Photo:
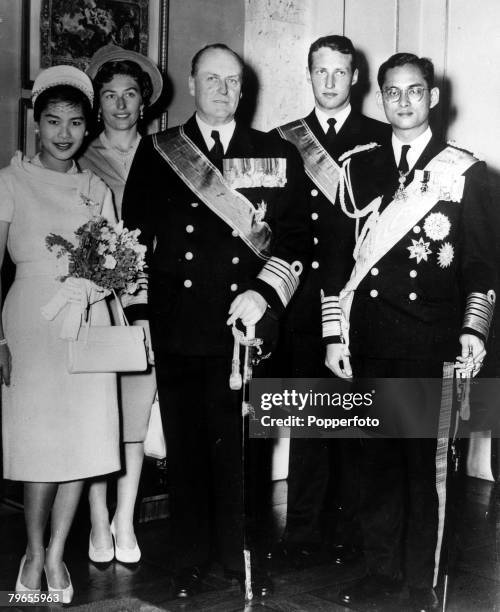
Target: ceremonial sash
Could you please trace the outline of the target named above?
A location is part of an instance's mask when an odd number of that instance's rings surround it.
[[[431,188],[423,192],[421,179],[415,177],[412,182],[405,188],[406,199],[393,199],[382,213],[378,214],[378,209],[374,210],[368,219],[356,246],[355,251],[356,262],[350,279],[340,294],[340,304],[342,312],[342,320],[343,338],[348,339],[348,325],[350,310],[355,290],[374,265],[418,223],[436,204],[441,199],[442,193],[431,184]],[[452,147],[447,147],[435,157],[425,167],[424,172],[443,174],[447,177],[456,179],[462,175],[478,160],[469,153]]]
[[[271,230],[267,223],[256,218],[257,211],[249,200],[235,190],[231,189],[219,171],[185,133],[184,128],[181,126],[164,134],[158,135],[153,135],[152,139],[154,147],[171,168],[198,198],[213,212],[229,225],[252,250],[256,255],[265,260],[269,259],[270,254]]]
[[[438,526],[437,539],[435,553],[435,561],[433,581],[433,586],[436,586],[438,576],[445,523],[447,488],[448,454],[453,403],[454,363],[445,362],[443,365],[443,376],[441,400],[437,437],[436,462],[436,490],[438,497]]]
[[[300,119],[277,129],[282,138],[294,144],[301,154],[304,164],[304,168],[306,173],[312,181],[331,203],[335,204],[336,196],[341,174],[341,168],[320,143],[304,120]]]

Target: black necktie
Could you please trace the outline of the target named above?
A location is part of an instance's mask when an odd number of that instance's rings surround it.
[[[219,131],[214,130],[211,132],[211,136],[215,142],[212,148],[210,149],[209,156],[211,160],[217,167],[221,166],[221,161],[223,157],[224,153],[223,146],[220,137]]]
[[[409,167],[407,159],[407,154],[410,148],[410,145],[403,145],[401,150],[401,154],[398,167],[398,172],[399,170],[400,175],[405,175],[409,172]]]
[[[328,129],[326,133],[326,139],[330,141],[334,139],[336,135],[335,125],[336,123],[336,119],[334,118],[329,118],[327,121],[329,125]]]

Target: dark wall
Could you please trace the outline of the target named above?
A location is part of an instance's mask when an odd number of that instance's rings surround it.
[[[0,158],[0,168],[8,165],[15,151],[18,147],[18,106],[21,93],[20,84],[21,42],[21,0],[0,0],[0,81],[1,85],[0,94],[0,133],[1,137]]]

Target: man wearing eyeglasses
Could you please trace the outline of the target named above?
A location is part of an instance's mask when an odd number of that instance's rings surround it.
[[[432,61],[403,52],[390,57],[378,70],[379,100],[392,127],[392,145],[352,156],[350,177],[353,184],[369,181],[378,197],[369,207],[373,214],[365,222],[355,251],[356,265],[340,299],[344,322],[341,342],[328,346],[330,364],[339,376],[359,378],[441,378],[444,361],[458,361],[475,376],[485,358],[485,346],[494,309],[496,285],[495,234],[485,166],[467,152],[448,145],[434,136],[429,125],[429,111],[439,103],[439,89],[435,87]],[[411,427],[405,420],[394,429],[395,437],[364,440],[362,456],[363,496],[361,516],[368,575],[339,596],[344,603],[356,604],[400,597],[402,578],[406,580],[414,610],[434,610],[439,606],[433,587],[437,578],[444,508],[444,482],[438,491],[436,476],[440,466],[446,474],[446,461],[436,468],[437,442],[435,437],[411,437],[426,416],[437,427],[439,412],[437,404],[413,402],[411,392],[388,398],[396,407],[392,419],[413,420]],[[359,211],[366,202],[359,202],[353,207]]]

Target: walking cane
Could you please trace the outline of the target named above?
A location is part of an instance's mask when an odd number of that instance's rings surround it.
[[[242,441],[241,452],[243,503],[244,518],[243,547],[245,582],[245,600],[250,602],[253,598],[251,568],[251,556],[246,527],[246,493],[245,478],[247,454],[246,449],[246,421],[255,413],[249,401],[249,386],[253,373],[253,366],[258,363],[258,357],[261,353],[262,340],[255,337],[255,325],[247,326],[245,335],[233,325],[234,344],[231,375],[229,384],[232,390],[242,390],[242,402],[241,406],[242,418]],[[242,344],[244,348],[243,377],[240,372],[240,348]]]

